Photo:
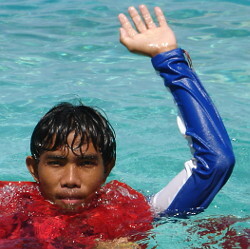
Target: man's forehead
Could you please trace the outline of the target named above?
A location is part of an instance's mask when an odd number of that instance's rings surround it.
[[[69,133],[64,141],[64,142],[65,143],[60,145],[61,149],[64,147],[68,147],[72,149],[76,149],[82,147],[88,147],[89,144],[92,143],[91,138],[90,140],[86,134],[78,134],[74,131]],[[60,134],[54,134],[52,138],[52,147],[56,144],[58,139],[61,140]],[[62,140],[61,142],[63,142]]]
[[[67,137],[67,142],[68,140],[71,144],[73,140],[75,143],[80,143],[82,141],[86,141],[87,139],[86,135],[79,134],[74,131],[73,131],[69,133]]]
[[[100,151],[93,143],[91,139],[85,134],[78,134],[74,131],[70,132],[65,140],[61,139],[60,134],[54,134],[51,143],[43,153],[50,153],[51,155],[58,154],[65,156],[70,153],[70,151],[77,156],[80,156],[87,153],[100,153]]]

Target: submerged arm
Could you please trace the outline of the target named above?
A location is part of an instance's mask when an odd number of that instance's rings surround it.
[[[133,7],[129,7],[129,12],[137,30],[134,29],[126,17],[121,13],[119,17],[122,27],[120,30],[120,37],[121,43],[127,47],[131,52],[142,54],[152,57],[152,62],[154,67],[164,79],[165,87],[169,88],[180,111],[180,116],[178,120],[178,124],[183,134],[189,140],[193,153],[193,159],[185,163],[185,169],[178,174],[169,184],[151,199],[151,203],[158,212],[173,215],[177,213],[185,213],[192,212],[196,213],[207,207],[217,193],[228,179],[232,171],[234,164],[234,157],[230,141],[221,119],[212,102],[198,78],[194,72],[189,66],[181,49],[177,48],[176,40],[174,34],[167,24],[164,16],[160,8],[156,7],[155,11],[159,24],[159,28],[155,25],[146,7],[140,5],[140,9],[144,22]]]

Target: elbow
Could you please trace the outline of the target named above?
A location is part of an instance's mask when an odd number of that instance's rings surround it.
[[[226,176],[227,180],[229,178],[233,170],[235,163],[235,156],[232,149],[230,148],[231,149],[227,149],[217,152],[216,154],[216,158],[214,167],[213,167],[217,175],[222,175]]]
[[[200,154],[200,155],[196,154],[195,157],[196,158],[198,162],[198,166],[195,171],[201,176],[205,179],[209,178],[212,176],[216,178],[218,181],[218,178],[224,179],[222,178],[228,179],[230,176],[233,170],[235,163],[235,157],[233,152],[231,148],[222,148],[216,151],[211,151],[204,156],[204,154]]]

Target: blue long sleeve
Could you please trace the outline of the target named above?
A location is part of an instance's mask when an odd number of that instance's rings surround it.
[[[231,143],[220,116],[211,100],[194,71],[189,66],[182,50],[179,48],[168,52],[160,54],[152,58],[152,63],[155,69],[159,71],[160,75],[164,80],[165,86],[169,88],[179,109],[183,121],[186,129],[184,134],[191,138],[191,146],[194,151],[193,167],[191,169],[191,174],[182,185],[165,211],[165,213],[170,214],[188,212],[196,210],[202,210],[208,206],[218,192],[226,182],[232,173],[235,161]]]

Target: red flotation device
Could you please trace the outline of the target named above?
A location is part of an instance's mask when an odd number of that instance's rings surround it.
[[[97,240],[112,240],[116,238],[125,237],[132,241],[136,241],[145,237],[146,232],[152,228],[152,224],[153,216],[147,201],[142,194],[134,190],[127,185],[117,181],[112,181],[100,189],[91,203],[79,213],[69,214],[62,213],[62,211],[54,205],[45,200],[40,194],[38,184],[33,182],[0,182],[0,248],[8,249],[29,248],[42,248],[46,249],[63,248],[93,248]]]

